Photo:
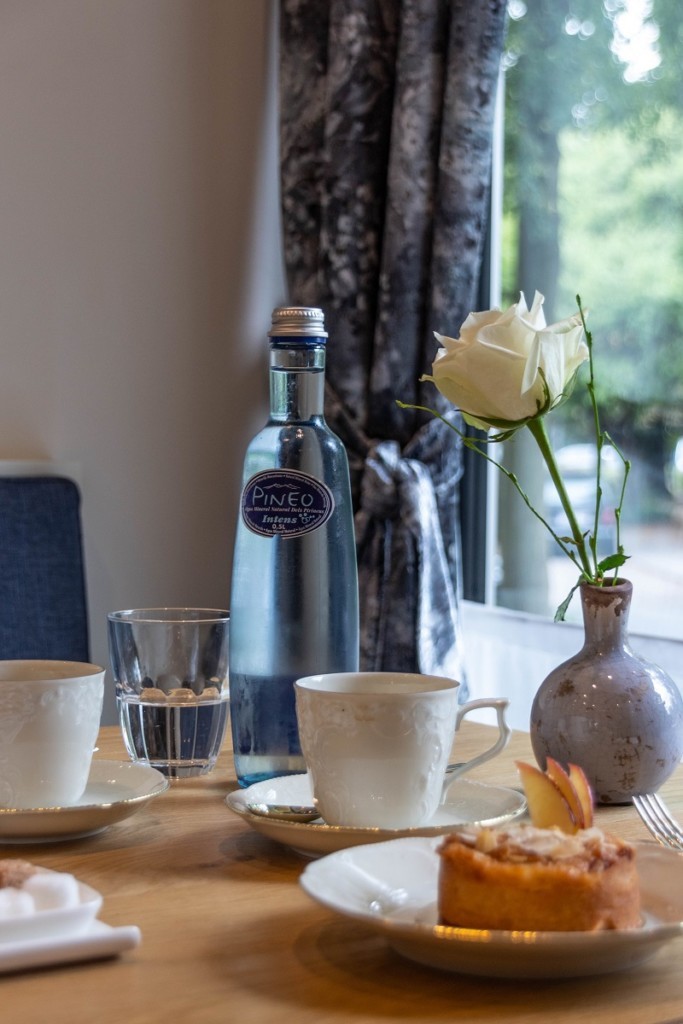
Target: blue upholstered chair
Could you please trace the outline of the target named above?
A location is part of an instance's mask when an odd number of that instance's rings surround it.
[[[59,476],[0,477],[0,659],[42,658],[89,661],[89,642],[79,489],[73,481]]]

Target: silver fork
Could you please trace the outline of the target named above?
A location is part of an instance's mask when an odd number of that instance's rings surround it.
[[[673,817],[661,798],[656,794],[645,794],[632,797],[635,808],[649,831],[660,844],[683,853],[683,829]]]

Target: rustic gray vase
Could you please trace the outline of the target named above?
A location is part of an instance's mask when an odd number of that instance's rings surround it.
[[[570,762],[582,766],[591,785],[597,803],[608,804],[628,803],[633,795],[656,790],[665,782],[683,756],[683,699],[677,686],[663,670],[635,655],[629,644],[627,629],[633,584],[623,579],[613,586],[581,585],[585,638],[583,649],[553,670],[540,686],[532,705],[530,728],[533,751],[540,766],[545,769],[547,755],[565,765]]]

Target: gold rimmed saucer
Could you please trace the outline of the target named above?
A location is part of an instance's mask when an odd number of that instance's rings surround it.
[[[158,770],[137,763],[93,760],[86,789],[78,803],[70,806],[27,809],[17,808],[0,808],[0,845],[52,842],[84,837],[97,833],[137,812],[151,800],[168,789],[169,782]]]
[[[438,904],[439,839],[418,837],[400,839],[341,850],[307,865],[299,881],[303,888],[315,901],[343,916],[361,922],[383,936],[396,952],[421,964],[461,974],[514,979],[543,979],[574,978],[629,970],[648,960],[665,944],[683,935],[683,857],[649,842],[636,844],[642,902],[643,920],[641,927],[587,932],[500,931],[444,926],[439,923]]]
[[[462,824],[471,824],[495,826],[517,818],[526,812],[526,800],[521,791],[466,779],[456,779],[449,788],[446,799],[429,822],[422,826],[395,830],[378,828],[337,826],[328,825],[319,818],[313,821],[297,821],[255,813],[250,807],[256,803],[307,806],[314,802],[310,780],[306,773],[263,781],[227,794],[226,803],[230,810],[244,819],[254,830],[307,856],[319,857],[344,848],[402,837],[415,836],[429,837],[445,834]]]

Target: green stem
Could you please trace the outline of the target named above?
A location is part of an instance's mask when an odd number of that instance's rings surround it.
[[[595,575],[592,569],[586,548],[585,539],[582,533],[569,499],[563,480],[558,468],[543,418],[539,418],[528,421],[527,426],[535,440],[548,469],[552,480],[567,518],[573,539],[577,549],[584,575],[589,579],[593,579]]]
[[[576,299],[578,306],[585,339],[589,354],[589,379],[587,385],[593,416],[593,422],[596,445],[596,488],[593,531],[590,541],[591,550],[595,562],[597,562],[597,544],[602,496],[601,476],[602,466],[602,450],[604,443],[604,436],[601,429],[599,412],[595,389],[595,382],[592,333],[588,329],[580,296],[576,294]]]

